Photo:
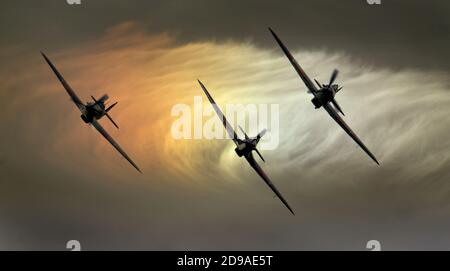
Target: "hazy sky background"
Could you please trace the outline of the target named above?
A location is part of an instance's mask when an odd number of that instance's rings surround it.
[[[450,249],[450,166],[450,143],[446,143],[450,128],[449,63],[450,4],[446,1],[382,1],[382,6],[369,6],[364,0],[346,1],[82,1],[82,6],[68,6],[64,0],[44,1],[19,1],[2,2],[0,12],[0,124],[0,249],[64,249],[67,240],[80,240],[83,249],[152,249],[174,250],[226,249],[283,250],[365,249],[367,240],[378,239],[384,249]],[[202,95],[196,78],[202,79],[218,103],[276,103],[280,105],[280,147],[276,150],[263,152],[267,162],[263,167],[298,215],[293,217],[243,160],[235,156],[231,141],[175,141],[169,132],[174,119],[169,112],[176,103],[192,104],[194,95]],[[314,110],[303,84],[268,32],[267,26],[273,27],[311,77],[326,81],[335,67],[341,71],[337,82],[345,88],[336,96],[346,114],[345,119],[380,160],[378,168],[323,111]],[[64,90],[40,55],[44,50],[83,100],[106,93],[118,104],[111,113],[120,126],[120,131],[103,119],[102,124],[142,168],[144,175],[137,174],[96,131],[85,125]]]

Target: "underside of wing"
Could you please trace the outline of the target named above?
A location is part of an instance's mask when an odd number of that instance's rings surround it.
[[[288,49],[279,38],[275,32],[270,28],[269,29],[270,31],[277,42],[297,72],[307,87],[310,92],[314,94],[317,92],[316,86],[314,84],[301,67],[292,55]]]
[[[251,166],[257,173],[266,183],[276,195],[289,210],[293,215],[295,215],[293,211],[287,202],[268,177],[255,160],[251,152],[249,154],[245,156],[246,159]]]
[[[225,116],[220,109],[206,88],[200,80],[198,80],[199,83],[208,99],[213,107],[219,118],[222,122],[227,132],[230,137],[234,142],[237,146],[239,144],[238,139],[238,137],[236,133],[230,124],[227,120]]]
[[[362,142],[359,138],[345,122],[339,115],[337,111],[334,109],[330,103],[328,103],[322,107],[324,107],[324,108],[328,113],[344,130],[364,151],[365,153],[371,157],[371,159],[379,165],[379,163],[376,158],[370,151]]]
[[[138,166],[134,163],[131,159],[119,145],[106,131],[100,124],[98,121],[94,120],[92,123],[92,124],[101,135],[122,155],[135,169],[141,173],[142,173]]]
[[[84,111],[85,106],[82,101],[81,101],[73,90],[60,73],[53,64],[44,53],[40,52],[57,77],[71,98],[71,99],[82,112]]]

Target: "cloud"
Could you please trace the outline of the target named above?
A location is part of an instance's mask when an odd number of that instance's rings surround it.
[[[37,51],[19,55],[29,47],[14,48],[6,62],[12,65],[2,73],[2,115],[2,151],[8,158],[8,167],[0,187],[1,218],[21,241],[11,241],[10,247],[21,249],[28,248],[64,249],[66,241],[78,238],[86,249],[124,248],[129,249],[363,249],[366,241],[378,237],[389,242],[390,248],[427,248],[444,233],[447,221],[449,188],[449,144],[444,143],[448,133],[449,97],[445,95],[450,81],[445,73],[404,69],[397,71],[364,65],[343,54],[324,51],[294,51],[296,58],[310,76],[325,82],[335,66],[341,71],[337,82],[345,86],[337,98],[344,110],[349,124],[381,161],[378,168],[322,110],[314,110],[304,86],[280,50],[260,48],[252,43],[201,41],[181,44],[169,33],[149,34],[138,23],[128,22],[111,28],[101,38],[63,50],[46,52],[83,100],[106,93],[119,104],[111,113],[121,128],[117,130],[105,120],[101,123],[143,169],[144,175],[140,176],[92,129],[83,124],[77,111]],[[193,104],[193,96],[203,95],[196,78],[201,78],[219,103],[276,103],[280,105],[280,145],[277,150],[264,152],[267,163],[262,166],[299,215],[293,218],[244,161],[233,154],[233,143],[224,141],[177,141],[172,138],[170,130],[174,118],[170,114],[172,106],[179,103]],[[433,230],[428,236],[423,230]]]
[[[24,43],[38,48],[44,45],[53,50],[66,50],[70,45],[75,47],[82,42],[90,42],[98,39],[108,27],[133,19],[140,22],[148,32],[169,32],[176,36],[179,44],[212,40],[221,43],[228,40],[243,42],[250,41],[264,48],[274,48],[273,41],[266,29],[270,25],[283,37],[289,38],[289,47],[307,50],[324,50],[349,54],[356,60],[374,65],[396,69],[411,68],[441,70],[449,71],[449,37],[450,23],[448,12],[450,3],[445,0],[428,1],[426,5],[421,0],[399,1],[387,1],[379,5],[368,5],[366,0],[339,1],[321,0],[312,0],[294,1],[248,0],[244,3],[238,0],[216,1],[203,0],[181,1],[156,0],[150,1],[130,0],[125,2],[107,0],[87,1],[81,5],[71,6],[64,1],[43,1],[32,3],[26,0],[18,0],[2,5],[0,20],[1,25],[10,25],[0,29],[2,38],[0,45],[16,46]]]

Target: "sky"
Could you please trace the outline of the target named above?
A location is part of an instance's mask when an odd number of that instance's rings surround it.
[[[385,250],[450,250],[450,184],[450,143],[446,143],[450,125],[449,86],[450,4],[446,1],[383,1],[381,5],[369,5],[363,0],[341,1],[123,1],[83,0],[80,6],[69,6],[64,0],[32,1],[3,1],[0,11],[0,124],[0,250],[65,250],[67,240],[78,240],[84,250],[364,250],[368,240],[378,240]],[[292,216],[246,163],[235,155],[232,142],[224,140],[175,140],[170,130],[176,118],[170,112],[176,104],[193,105],[194,97],[203,95],[196,79],[201,79],[219,104],[279,104],[279,146],[275,149],[262,151],[266,162],[260,164],[297,214]],[[341,71],[336,82],[345,87],[336,96],[346,115],[345,119],[382,164],[375,165],[323,110],[315,110],[304,85],[267,30],[269,26],[275,30],[311,78],[326,82],[335,67]],[[83,123],[79,113],[41,56],[40,51],[45,51],[83,101],[108,93],[111,102],[120,102],[111,112],[120,129],[105,120],[100,121],[145,173],[139,174],[92,128]],[[260,131],[249,129],[249,136]],[[209,107],[204,96],[203,107]]]

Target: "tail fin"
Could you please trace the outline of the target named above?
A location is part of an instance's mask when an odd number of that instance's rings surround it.
[[[99,99],[97,99],[99,100],[95,99],[95,97],[91,95],[91,97],[96,104],[102,103],[106,103],[104,102],[109,99],[109,96],[105,94],[106,95],[104,95]]]
[[[263,129],[257,136],[258,139],[262,138],[266,133],[267,131],[267,129]]]
[[[105,95],[104,95],[97,101],[102,102],[103,102],[103,103],[110,98],[109,97],[106,93]]]
[[[314,79],[315,82],[318,86],[320,90],[323,86],[324,85],[320,84],[321,83],[317,81],[319,80]],[[311,91],[308,92],[311,93]]]
[[[249,137],[248,136],[241,126],[239,126],[239,128],[244,135],[245,135],[245,139],[247,139],[248,141]]]

